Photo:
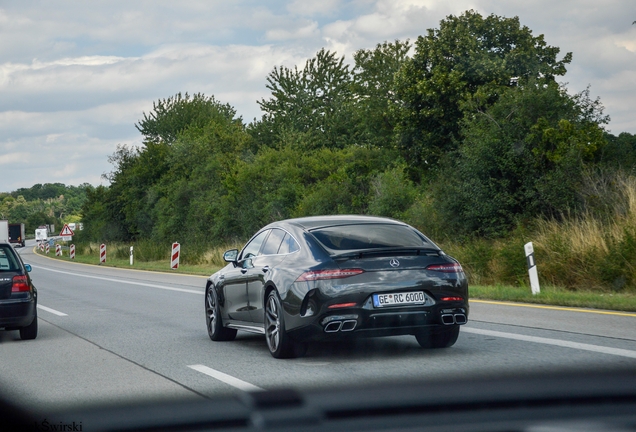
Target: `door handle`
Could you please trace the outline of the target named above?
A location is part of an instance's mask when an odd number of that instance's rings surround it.
[[[244,274],[247,272],[247,269],[241,269],[241,273]]]
[[[263,272],[266,273],[270,270],[270,267],[268,266],[264,266],[262,269]]]

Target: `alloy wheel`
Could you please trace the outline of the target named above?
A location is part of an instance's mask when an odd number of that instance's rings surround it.
[[[270,295],[268,299],[265,313],[266,321],[266,338],[270,352],[276,352],[279,347],[281,334],[280,333],[281,324],[278,303],[274,295]]]
[[[216,301],[215,296],[213,292],[213,289],[209,289],[207,295],[207,305],[208,329],[213,332],[216,327],[217,316],[216,307]]]

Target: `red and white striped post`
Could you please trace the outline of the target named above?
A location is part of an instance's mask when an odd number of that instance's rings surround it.
[[[179,265],[180,249],[180,244],[176,242],[172,244],[171,263],[171,269],[178,269]]]
[[[56,244],[56,256],[62,256],[62,249],[60,244]]]
[[[101,244],[100,247],[100,264],[106,262],[106,246],[105,244]]]
[[[43,252],[44,252],[45,248],[45,246],[43,242],[42,241],[39,245],[40,251]]]
[[[50,250],[50,246],[49,243],[46,243],[45,248],[45,253],[48,254],[49,254]]]
[[[75,259],[75,246],[76,245],[72,244],[70,246],[70,251],[69,253],[70,259]]]

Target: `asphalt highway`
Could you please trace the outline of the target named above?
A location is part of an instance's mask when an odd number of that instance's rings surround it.
[[[636,367],[636,313],[627,313],[478,301],[471,301],[469,323],[462,328],[458,342],[447,350],[422,350],[412,336],[369,339],[348,343],[315,343],[304,358],[277,361],[269,353],[263,336],[240,332],[233,342],[211,342],[206,331],[204,313],[204,277],[127,270],[62,262],[35,255],[32,243],[19,250],[24,261],[33,265],[32,277],[39,293],[39,335],[35,341],[20,341],[18,331],[0,332],[0,392],[18,402],[47,408],[132,400],[183,397],[198,398],[245,391],[286,387],[309,388],[429,378],[438,379],[477,375],[523,374],[528,372],[585,368],[611,369],[624,366]]]

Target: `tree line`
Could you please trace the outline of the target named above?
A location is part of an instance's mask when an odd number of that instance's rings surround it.
[[[77,186],[68,186],[61,183],[47,183],[43,184],[36,184],[29,188],[21,188],[9,193],[0,193],[0,219],[7,219],[11,223],[25,223],[27,235],[32,235],[38,226],[51,224],[62,227],[62,222],[76,222],[80,220],[81,209],[85,201],[87,190],[91,186],[87,183]]]
[[[335,52],[323,49],[301,66],[274,68],[266,78],[269,96],[258,102],[263,116],[247,124],[230,105],[205,94],[180,94],[157,100],[135,125],[144,138],[142,147],[119,146],[110,159],[114,170],[107,175],[110,186],[88,187],[81,211],[85,229],[80,235],[90,241],[157,240],[204,246],[244,240],[264,224],[284,218],[337,213],[373,214],[406,220],[436,239],[448,236],[499,238],[540,218],[557,219],[607,211],[602,198],[594,195],[594,185],[606,182],[618,171],[632,173],[636,162],[636,136],[626,133],[615,136],[605,130],[609,120],[599,99],[592,99],[589,88],[573,94],[558,80],[565,75],[573,54],[563,54],[514,18],[468,12],[447,18],[413,42],[395,40],[355,52],[351,65]]]

